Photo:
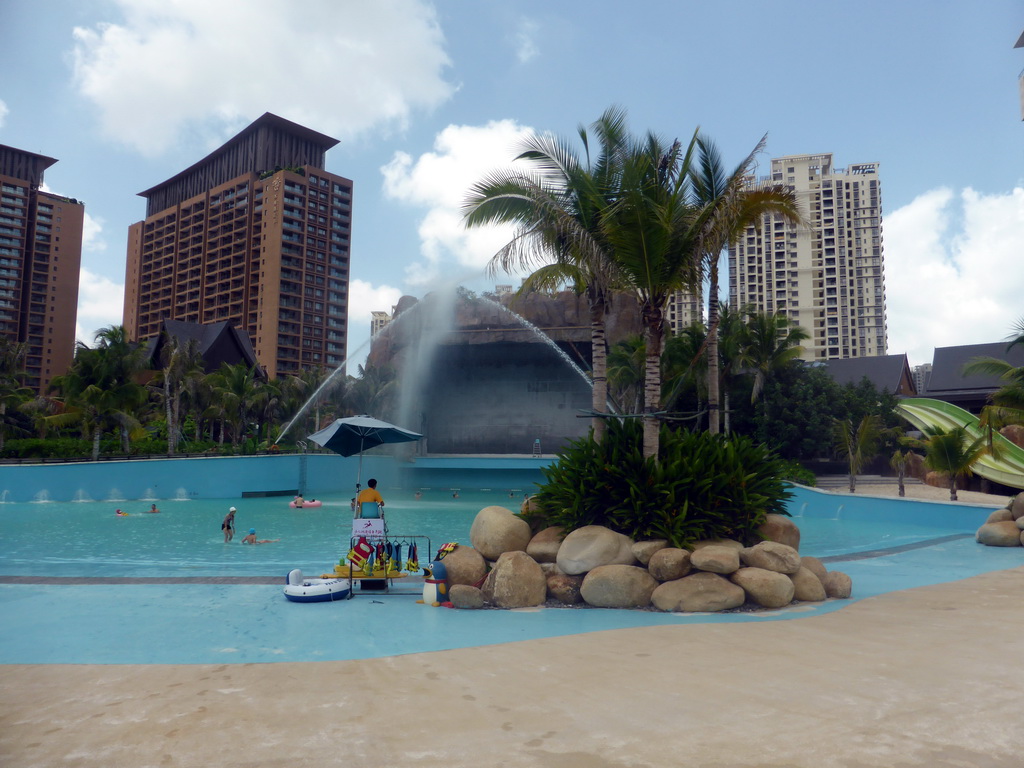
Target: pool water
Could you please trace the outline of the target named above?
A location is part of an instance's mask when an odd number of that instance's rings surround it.
[[[296,567],[310,574],[328,571],[349,551],[352,517],[349,499],[328,496],[320,508],[291,509],[285,497],[265,497],[233,500],[158,500],[159,514],[146,514],[150,502],[37,502],[0,504],[0,575],[78,577],[168,577],[279,576]],[[921,505],[898,500],[872,499],[867,512],[855,507],[869,501],[800,491],[790,506],[801,529],[801,554],[823,557],[895,547],[953,534],[973,532],[988,513],[968,507],[959,515],[934,511],[942,505],[920,512]],[[425,489],[417,500],[411,490],[385,490],[387,521],[392,538],[417,537],[419,561],[425,562],[447,541],[469,544],[469,530],[476,515],[484,506],[499,505],[517,511],[522,500],[523,490],[463,490],[456,500],[449,489]],[[224,544],[220,524],[230,506],[238,507],[234,540]],[[256,529],[258,539],[280,539],[273,544],[251,546],[240,543],[251,527]],[[116,506],[130,513],[126,518],[114,515]],[[422,551],[428,539],[431,552]]]
[[[328,571],[348,552],[353,515],[349,499],[326,498],[321,508],[292,509],[288,505],[291,498],[267,497],[232,500],[158,500],[159,514],[145,513],[151,502],[40,502],[0,504],[0,575],[17,576],[96,577],[280,576],[297,567],[310,574]],[[393,538],[417,536],[419,561],[426,562],[444,542],[453,541],[469,544],[470,525],[481,508],[497,504],[517,511],[522,500],[522,491],[482,491],[460,492],[458,500],[451,497],[451,491],[427,490],[416,500],[412,491],[385,491],[387,527]],[[225,544],[220,525],[230,506],[237,507],[234,541]],[[240,543],[251,527],[256,529],[258,539],[280,539],[272,544],[253,546]],[[130,513],[126,518],[115,515],[117,506]],[[421,551],[428,538],[433,552]]]

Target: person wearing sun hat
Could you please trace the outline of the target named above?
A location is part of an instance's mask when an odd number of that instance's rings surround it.
[[[235,515],[237,511],[235,507],[231,506],[222,523],[222,529],[224,533],[224,542],[227,543],[232,540],[234,532],[234,527]]]

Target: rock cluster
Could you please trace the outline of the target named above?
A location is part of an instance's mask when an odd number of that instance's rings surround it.
[[[809,602],[851,597],[852,583],[845,573],[828,571],[818,558],[799,556],[800,531],[788,517],[770,514],[759,532],[765,540],[751,547],[729,540],[697,542],[691,550],[671,547],[664,541],[634,541],[603,526],[586,526],[564,535],[559,528],[548,528],[530,537],[527,523],[506,508],[492,506],[480,511],[470,530],[470,547],[459,546],[446,559],[452,605],[458,608],[478,608],[489,605],[501,608],[521,608],[539,605],[551,599],[566,605],[581,604],[609,608],[651,608],[673,612],[704,612],[734,609],[748,603],[767,608],[781,608],[795,600]]]
[[[1014,547],[1024,545],[1024,492],[1013,498],[1004,509],[997,510],[991,513],[986,521],[976,532],[976,539],[979,543],[990,546]]]

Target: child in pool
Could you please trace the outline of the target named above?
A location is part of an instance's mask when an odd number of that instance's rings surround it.
[[[258,544],[273,543],[281,540],[280,539],[270,540],[256,540],[256,530],[252,527],[247,535],[241,540],[243,544]]]

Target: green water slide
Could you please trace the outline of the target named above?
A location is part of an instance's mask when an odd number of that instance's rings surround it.
[[[934,427],[945,429],[965,425],[968,434],[972,440],[986,433],[979,425],[977,417],[962,409],[947,402],[926,398],[908,398],[900,401],[896,408],[897,412],[919,429]],[[1024,450],[996,432],[992,437],[997,448],[997,456],[983,456],[973,468],[974,472],[990,480],[1015,488],[1024,488]]]

